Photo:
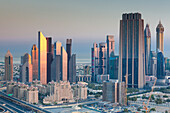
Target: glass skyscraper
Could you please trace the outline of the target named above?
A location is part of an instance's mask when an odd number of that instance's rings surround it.
[[[123,81],[127,82],[128,87],[143,88],[145,84],[145,56],[144,37],[144,21],[142,18],[140,13],[130,13],[128,14],[123,14],[122,16],[122,20],[120,20],[120,29],[119,48],[119,73],[118,71],[119,75],[118,74],[119,81]],[[125,81],[126,76],[128,76],[126,80]]]

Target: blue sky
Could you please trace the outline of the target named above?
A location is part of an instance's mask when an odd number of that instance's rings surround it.
[[[167,38],[170,36],[170,24],[169,20],[170,16],[169,12],[170,8],[169,6],[170,2],[169,0],[14,0],[1,0],[0,3],[0,57],[3,57],[7,50],[9,49],[13,55],[13,56],[17,58],[27,52],[30,53],[33,43],[37,44],[38,36],[38,31],[42,31],[45,36],[52,36],[54,42],[58,40],[62,42],[64,46],[66,38],[73,38],[73,53],[76,53],[78,58],[83,59],[90,59],[90,53],[93,42],[104,42],[107,34],[112,34],[115,36],[116,46],[116,53],[118,54],[119,27],[119,26],[122,13],[138,12],[141,13],[144,20],[145,26],[147,22],[150,24],[152,43],[152,50],[155,50],[156,42],[156,27],[160,19],[165,29],[164,36],[164,43],[165,41],[164,50],[165,56],[170,56],[170,39]]]

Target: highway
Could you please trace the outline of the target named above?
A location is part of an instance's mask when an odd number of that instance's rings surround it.
[[[43,108],[47,109],[51,108],[55,108],[68,107],[79,105],[84,105],[98,103],[99,101],[100,100],[96,100],[94,101],[90,101],[78,103],[70,104],[61,105],[49,106],[44,106],[40,108]]]
[[[13,113],[13,112],[18,113],[32,112],[45,113],[52,113],[48,111],[40,108],[34,105],[27,103],[29,102],[22,101],[16,98],[8,96],[6,93],[0,92],[0,106],[2,106],[2,108],[3,108]]]

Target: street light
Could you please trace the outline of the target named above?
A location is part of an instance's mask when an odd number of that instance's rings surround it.
[[[132,75],[133,74],[127,74],[123,77],[125,77],[126,87],[127,89],[128,80],[128,76]]]

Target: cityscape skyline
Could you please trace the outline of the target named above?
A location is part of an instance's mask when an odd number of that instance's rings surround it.
[[[26,52],[30,53],[30,49],[34,42],[38,46],[37,33],[40,29],[46,36],[51,36],[54,42],[60,40],[65,46],[65,39],[72,38],[74,42],[73,49],[72,53],[77,53],[77,59],[89,59],[88,61],[90,62],[90,49],[93,42],[99,43],[100,41],[104,42],[106,39],[106,35],[113,34],[115,38],[115,51],[118,55],[119,37],[119,22],[122,13],[138,12],[142,14],[145,21],[144,26],[148,23],[150,27],[151,33],[151,50],[156,50],[156,27],[160,20],[165,29],[164,36],[164,43],[165,41],[164,52],[165,56],[170,56],[170,52],[168,50],[170,40],[168,38],[170,35],[168,32],[170,24],[168,21],[168,15],[166,15],[168,10],[168,2],[155,1],[153,2],[157,2],[152,6],[152,1],[140,2],[141,6],[137,5],[139,2],[132,2],[124,1],[123,5],[121,1],[110,1],[105,2],[101,1],[97,2],[93,1],[80,2],[76,1],[70,1],[72,5],[69,5],[68,1],[53,1],[50,3],[46,4],[46,1],[42,1],[41,7],[37,8],[38,4],[37,0],[33,6],[30,2],[22,2],[17,3],[13,1],[8,5],[9,1],[2,1],[0,13],[2,14],[2,19],[0,23],[2,31],[0,31],[1,42],[0,43],[1,51],[0,56],[3,62],[4,55],[8,49],[13,53],[14,61]],[[164,7],[162,8],[157,8],[161,2]],[[142,8],[144,4],[147,7]],[[28,10],[31,6],[33,9]],[[41,16],[46,15],[45,18]],[[117,7],[121,5],[123,7]],[[9,42],[8,47],[6,46]],[[7,8],[6,6],[10,6]]]

